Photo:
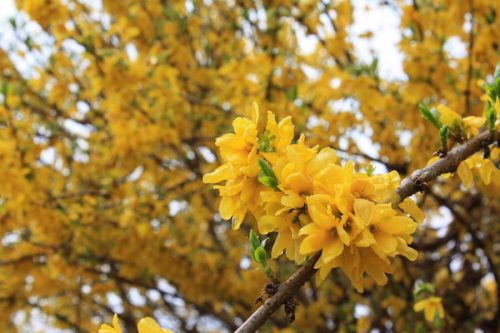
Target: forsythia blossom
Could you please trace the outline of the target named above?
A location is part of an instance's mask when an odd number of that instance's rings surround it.
[[[437,314],[440,319],[443,319],[445,315],[444,309],[442,303],[442,299],[439,297],[430,297],[419,301],[414,305],[414,311],[418,312],[420,311],[424,311],[424,315],[427,322],[433,322]]]
[[[226,183],[214,187],[219,190],[221,198],[220,213],[224,219],[233,218],[235,228],[239,227],[248,211],[256,218],[258,228],[261,234],[276,232],[277,236],[272,249],[272,257],[277,257],[284,252],[289,259],[301,264],[305,257],[321,251],[321,255],[315,267],[319,270],[319,279],[324,279],[333,268],[339,267],[349,278],[358,291],[362,291],[369,279],[381,285],[388,283],[386,273],[392,273],[390,258],[400,255],[414,261],[419,254],[409,246],[413,239],[411,235],[423,218],[423,214],[415,203],[408,198],[397,207],[391,205],[395,196],[395,191],[400,181],[398,173],[394,171],[381,175],[371,175],[357,172],[352,161],[342,164],[332,148],[307,147],[304,135],[293,143],[294,127],[289,116],[278,123],[272,113],[268,111],[266,128],[258,131],[259,110],[254,104],[252,120],[237,117],[233,123],[234,133],[222,135],[216,142],[224,163],[213,172],[204,176],[204,183]]]
[[[137,325],[138,333],[174,333],[171,331],[166,329],[162,329],[154,319],[148,317],[141,319]],[[121,326],[120,328],[118,316],[115,314],[112,321],[112,327],[106,324],[102,324],[97,333],[122,333]]]

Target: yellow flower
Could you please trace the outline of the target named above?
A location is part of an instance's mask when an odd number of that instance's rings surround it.
[[[301,223],[308,223],[304,220],[307,216],[297,211],[283,211],[281,203],[284,193],[272,190],[261,191],[261,199],[265,204],[265,214],[258,219],[258,227],[261,234],[277,231],[278,235],[274,243],[271,253],[272,257],[276,258],[285,251],[286,257],[300,264],[305,257],[298,252],[300,241],[299,230]]]
[[[463,118],[463,122],[465,126],[466,131],[471,135],[475,136],[479,134],[479,129],[483,126],[486,121],[485,117],[480,117],[471,116]]]
[[[138,330],[138,333],[172,333],[172,331],[166,329],[162,329],[155,320],[149,317],[147,317],[140,320],[137,326]],[[121,326],[120,328],[118,316],[115,314],[113,317],[112,323],[113,327],[106,324],[102,324],[97,333],[122,333]]]
[[[235,119],[233,123],[234,133],[225,134],[216,139],[216,146],[219,148],[223,164],[214,171],[205,175],[202,180],[206,183],[217,183],[225,181],[224,185],[213,186],[219,190],[221,198],[219,209],[221,217],[225,219],[233,219],[233,229],[238,229],[249,210],[258,220],[262,215],[262,209],[257,203],[259,199],[259,194],[265,187],[258,181],[257,177],[261,171],[258,162],[262,157],[269,161],[272,167],[283,154],[287,154],[291,160],[301,158],[294,151],[294,145],[290,145],[294,135],[294,127],[289,116],[278,124],[273,114],[269,111],[266,130],[259,139],[258,125],[259,115],[258,107],[254,103],[252,115],[252,120],[239,117]],[[291,193],[289,197],[282,199],[290,205],[296,206],[301,204],[296,202],[297,197]],[[295,178],[291,178],[287,181],[300,184],[295,174]],[[288,154],[284,150],[291,150]],[[314,157],[314,150],[311,156]]]
[[[439,318],[444,319],[445,315],[444,309],[442,303],[442,299],[439,297],[431,297],[421,300],[414,305],[414,311],[419,312],[423,310],[426,321],[431,322],[435,321],[434,320],[437,313]]]
[[[268,110],[267,117],[267,121],[266,130],[271,136],[271,144],[275,151],[279,151],[287,147],[291,142],[294,136],[294,126],[290,116],[283,119],[278,124],[273,113]]]
[[[233,122],[234,133],[226,134],[216,139],[216,146],[218,146],[224,163],[211,173],[204,175],[203,180],[206,183],[217,183],[222,181],[226,181],[225,185],[217,186],[213,187],[219,190],[221,198],[219,209],[220,214],[222,218],[227,219],[234,217],[233,228],[238,229],[247,213],[248,209],[254,207],[258,194],[258,189],[260,185],[256,178],[259,172],[257,149],[257,137],[258,109],[254,107],[252,120],[240,117],[236,118]]]
[[[394,256],[398,254],[405,256],[410,260],[414,260],[418,257],[418,252],[408,246],[412,239],[411,234],[415,231],[417,224],[410,218],[406,216],[397,214],[390,204],[377,204],[365,199],[356,199],[354,202],[354,215],[353,219],[361,221],[358,223],[364,225],[363,230],[354,242],[356,246],[363,247],[371,247],[376,254],[383,260],[388,256]]]
[[[462,123],[462,119],[460,115],[446,106],[444,105],[439,105],[438,104],[437,109],[440,115],[439,121],[444,125],[446,125],[450,127],[450,128],[458,126]]]
[[[121,326],[120,328],[118,316],[115,314],[113,317],[112,322],[112,326],[110,326],[106,324],[102,324],[98,331],[98,333],[122,333]]]
[[[278,257],[284,250],[288,258],[299,263],[306,257],[298,251],[303,238],[299,233],[300,227],[309,223],[310,219],[304,206],[307,198],[313,191],[313,185],[315,176],[328,165],[337,162],[337,157],[333,149],[325,148],[318,153],[316,148],[307,148],[304,143],[304,137],[300,137],[296,144],[286,146],[281,155],[271,160],[279,182],[281,191],[267,190],[261,192],[260,198],[266,215],[258,219],[259,232],[266,233],[277,231],[278,235],[272,250],[272,258]]]
[[[321,261],[326,264],[335,259],[341,254],[345,246],[350,245],[351,241],[361,230],[361,226],[347,214],[341,214],[335,206],[335,202],[333,197],[322,194],[309,196],[307,199],[307,206],[312,223],[301,228],[300,235],[307,235],[303,241],[300,248],[300,253],[306,255],[322,250]]]
[[[481,153],[476,153],[470,157],[466,160],[460,163],[457,169],[457,174],[467,189],[472,185],[473,178],[474,179],[472,171],[477,170],[482,181],[485,185],[489,185],[493,179],[495,179],[498,172],[499,172],[493,163],[489,158],[485,159]]]
[[[137,326],[138,328],[138,332],[141,333],[172,333],[172,331],[166,329],[162,329],[155,320],[149,317],[147,317],[140,320]]]

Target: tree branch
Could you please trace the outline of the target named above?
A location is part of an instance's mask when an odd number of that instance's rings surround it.
[[[500,139],[500,132],[493,133],[486,131],[480,134],[476,137],[453,149],[444,157],[440,159],[436,162],[424,168],[415,171],[408,177],[403,180],[396,191],[401,200],[414,194],[422,190],[426,183],[432,180],[441,174],[457,171],[456,170],[459,164],[479,150]]]
[[[234,333],[244,333],[255,332],[283,303],[297,292],[303,284],[309,280],[314,275],[316,271],[314,267],[319,258],[321,253],[319,252],[309,259],[307,263],[299,268],[293,275],[280,285],[279,289],[276,294],[275,294],[265,301],[264,304],[257,309]]]
[[[487,131],[480,134],[476,137],[453,149],[444,157],[440,159],[436,162],[422,169],[417,170],[401,182],[396,192],[399,196],[399,200],[403,200],[417,192],[422,190],[424,184],[429,181],[444,173],[454,172],[460,163],[467,158],[484,147],[500,139],[500,132],[491,133]],[[282,304],[299,290],[301,286],[311,278],[316,273],[315,264],[320,256],[320,252],[311,257],[308,262],[297,270],[293,275],[280,285],[278,292],[272,296],[249,317],[234,333],[255,333],[265,322]]]

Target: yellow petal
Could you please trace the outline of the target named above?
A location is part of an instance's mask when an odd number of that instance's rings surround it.
[[[423,310],[427,305],[429,300],[425,299],[414,304],[414,308],[413,306],[414,311],[419,312]]]
[[[417,225],[413,220],[408,217],[404,216],[395,216],[387,220],[385,220],[377,224],[376,223],[376,227],[386,233],[395,235],[410,234],[414,232],[417,226]]]
[[[321,230],[319,230],[313,234],[308,235],[301,243],[299,253],[305,255],[310,254],[318,251],[324,248],[327,242],[328,238],[328,232]]]
[[[373,209],[375,205],[374,203],[368,200],[364,199],[355,199],[354,202],[353,206],[355,214],[358,217],[366,224],[368,224],[371,220]]]
[[[374,235],[376,243],[382,250],[384,253],[389,254],[393,253],[396,249],[398,244],[396,238],[382,231],[377,231]]]
[[[325,230],[329,230],[335,227],[336,223],[335,216],[332,214],[328,214],[328,212],[325,213],[321,211],[318,207],[314,206],[309,206],[309,210],[311,218],[315,224]]]
[[[155,320],[149,317],[147,317],[140,320],[137,326],[138,328],[138,333],[166,333],[170,331],[161,328]]]
[[[259,119],[259,114],[260,112],[258,104],[255,102],[253,102],[252,105],[252,122],[255,124],[257,124]]]
[[[415,202],[410,198],[406,198],[406,199],[402,201],[399,205],[399,206],[404,212],[408,214],[419,224],[420,224],[424,221],[425,217],[425,215]]]
[[[398,238],[398,246],[397,250],[399,254],[405,257],[409,260],[411,261],[415,261],[418,257],[419,253],[414,249],[407,245],[407,244],[402,238]]]
[[[439,317],[442,319],[445,317],[445,314],[443,306],[440,303],[439,306],[437,308]]]
[[[473,176],[471,171],[466,162],[461,162],[458,167],[457,172],[457,174],[461,180],[463,184],[466,189],[470,188],[471,184],[472,184]]]
[[[430,307],[425,308],[424,313],[426,321],[431,322],[433,322],[435,317],[436,312],[436,308],[433,306],[428,306]]]
[[[266,215],[264,216],[258,220],[258,226],[260,235],[261,234],[267,234],[267,233],[275,231],[279,222],[278,220],[283,218],[271,215]]]
[[[324,248],[322,252],[324,259],[325,263],[327,263],[337,258],[342,252],[344,248],[344,244],[339,240],[341,239],[335,238],[335,240],[330,243]]]
[[[289,245],[288,242],[289,244],[290,239],[285,239],[287,238],[283,237],[282,233],[278,233],[278,235],[274,243],[271,253],[272,258],[276,258],[280,256],[283,252]]]
[[[466,126],[466,127],[479,128],[485,124],[486,119],[483,117],[468,116],[468,117],[463,118],[463,121]]]
[[[440,115],[440,119],[439,119],[442,124],[447,125],[450,127],[454,126],[456,123],[460,123],[461,119],[460,115],[446,106],[444,105],[440,105],[436,107]]]
[[[231,218],[236,210],[238,206],[238,202],[239,200],[238,196],[223,196],[220,203],[219,208],[219,212],[222,218],[227,220]]]
[[[291,208],[299,208],[304,206],[304,198],[301,196],[293,192],[286,195],[281,198],[281,202],[285,207],[286,211],[287,210]]]
[[[227,179],[231,178],[231,166],[227,164],[223,164],[216,169],[212,172],[204,175],[203,178],[203,182],[206,183],[217,183]]]
[[[110,326],[106,324],[102,324],[98,331],[98,333],[122,333],[121,326],[120,328],[118,316],[116,314],[113,316],[112,323],[113,327]]]
[[[336,163],[337,157],[335,150],[328,148],[324,148],[310,161],[307,168],[310,175],[317,175],[320,171],[324,169],[330,164]]]
[[[310,193],[312,189],[312,184],[308,179],[303,173],[295,172],[291,174],[285,179],[285,184],[287,184],[290,188],[291,189],[299,194],[306,193]]]
[[[489,185],[491,181],[491,175],[493,172],[494,167],[490,159],[485,159],[481,165],[478,169],[480,176],[482,180],[485,185]]]

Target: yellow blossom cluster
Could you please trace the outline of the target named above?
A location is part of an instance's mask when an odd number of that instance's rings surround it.
[[[465,188],[470,188],[474,179],[474,174],[476,171],[484,185],[489,185],[493,182],[496,186],[500,186],[500,171],[495,166],[492,161],[500,159],[500,149],[497,147],[493,147],[490,152],[489,147],[487,153],[481,152],[476,153],[460,163],[457,169],[457,174]],[[453,138],[458,139],[469,139],[478,135],[479,131],[486,123],[486,117],[469,116],[463,118],[456,112],[450,108],[444,105],[440,105],[436,108],[439,115],[439,121],[450,129]],[[494,101],[490,101],[494,107],[496,114],[500,113],[500,101],[498,98]],[[428,164],[435,162],[439,157],[436,156],[429,160]],[[500,130],[500,121],[497,120],[494,127]],[[445,178],[450,175],[446,174]],[[452,140],[452,143],[456,142]]]
[[[147,317],[140,320],[137,325],[138,333],[172,333],[172,331],[166,329],[162,329],[154,319]],[[122,331],[119,322],[118,316],[115,314],[112,321],[112,326],[106,324],[102,324],[97,333],[122,333]]]
[[[233,228],[238,229],[248,212],[255,216],[260,234],[278,233],[272,249],[272,257],[276,258],[284,252],[288,258],[298,263],[304,262],[305,257],[321,251],[321,255],[315,267],[319,270],[319,279],[323,280],[333,268],[339,267],[348,277],[356,289],[361,292],[368,281],[373,279],[379,286],[388,283],[386,274],[392,272],[390,258],[400,255],[414,261],[419,254],[408,245],[413,241],[412,234],[425,216],[411,199],[406,199],[396,208],[394,204],[396,196],[395,191],[400,181],[397,171],[379,175],[357,172],[352,160],[342,164],[332,148],[307,147],[303,134],[294,142],[294,126],[289,116],[278,123],[273,113],[268,112],[265,128],[260,128],[258,107],[254,105],[252,119],[236,118],[233,123],[234,133],[226,134],[215,140],[224,163],[203,178],[206,183],[226,182],[213,187],[219,190],[221,199],[219,212],[224,219],[233,218]]]

